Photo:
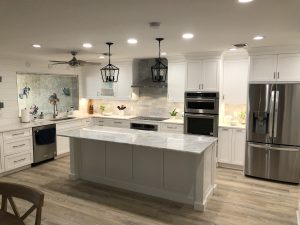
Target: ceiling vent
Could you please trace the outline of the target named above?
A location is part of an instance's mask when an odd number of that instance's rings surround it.
[[[235,44],[233,45],[237,48],[243,48],[247,47],[247,43],[240,43],[239,44]]]

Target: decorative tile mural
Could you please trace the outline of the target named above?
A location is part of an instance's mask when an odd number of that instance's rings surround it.
[[[49,113],[53,113],[53,105],[49,103],[49,98],[55,94],[56,94],[59,101],[57,104],[57,109],[61,112],[65,112],[73,107],[78,110],[79,104],[79,91],[78,76],[50,74],[51,75],[27,74],[23,74],[19,73],[17,76],[18,100],[19,112],[25,108],[30,109],[30,114],[35,115],[39,114],[42,112],[45,114]]]

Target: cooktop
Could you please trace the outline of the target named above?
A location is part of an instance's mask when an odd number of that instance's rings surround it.
[[[154,117],[149,117],[137,116],[139,117],[135,117],[131,119],[139,120],[143,120],[156,121],[161,121],[166,120],[169,118]]]

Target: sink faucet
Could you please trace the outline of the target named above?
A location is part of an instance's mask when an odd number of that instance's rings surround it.
[[[54,107],[53,118],[54,119],[58,116],[57,105],[58,104],[53,104]]]

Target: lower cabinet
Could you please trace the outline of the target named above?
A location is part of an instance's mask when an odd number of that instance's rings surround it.
[[[87,119],[78,120],[65,122],[59,123],[56,126],[56,128],[57,132],[64,131],[66,131],[80,128],[89,126],[92,124],[92,120],[91,118],[87,118]],[[57,149],[57,156],[70,152],[70,145],[69,147],[70,142],[68,137],[64,137],[58,136],[56,137]]]
[[[161,123],[160,126],[160,127],[159,131],[163,132],[176,133],[183,133],[183,124],[166,123],[165,123]]]
[[[218,140],[218,162],[222,164],[220,165],[226,164],[240,166],[244,166],[245,151],[246,141],[246,133],[245,129],[231,128],[225,128],[221,127],[220,129],[219,127]]]
[[[0,143],[1,141],[0,148],[0,171],[5,172],[29,165],[33,162],[33,153],[32,136],[32,132],[30,127],[26,129],[22,129],[1,133]]]

